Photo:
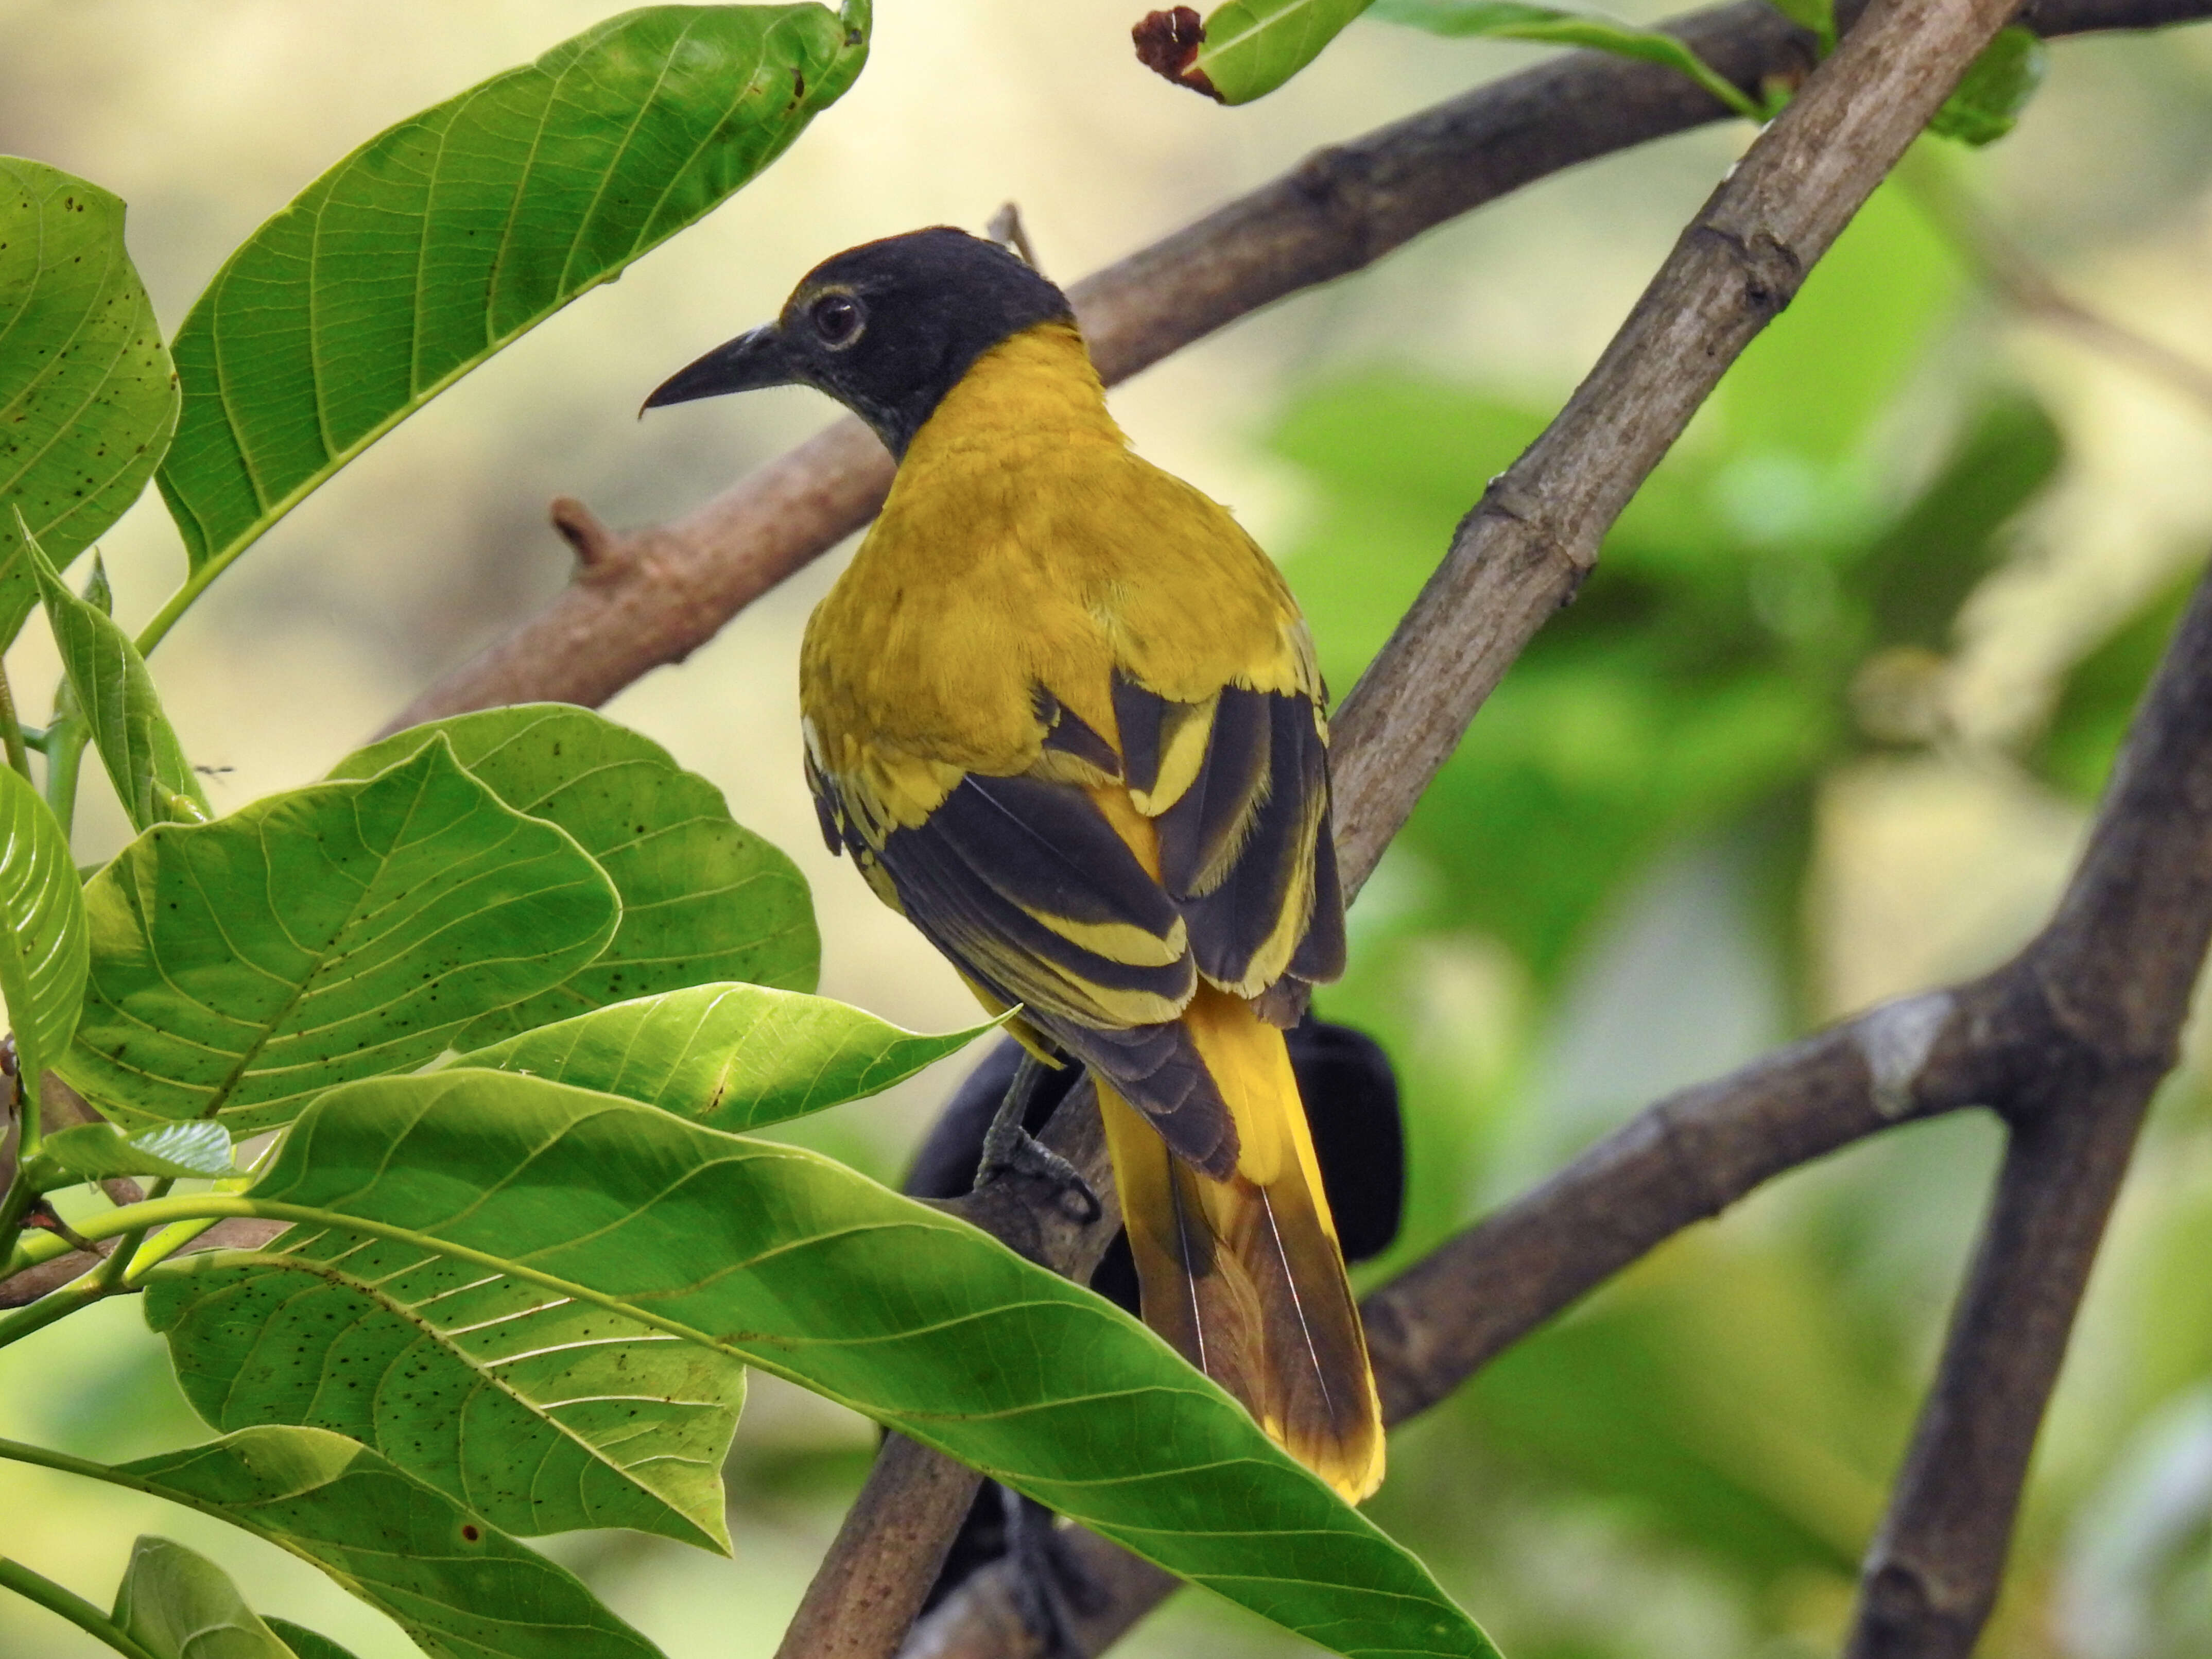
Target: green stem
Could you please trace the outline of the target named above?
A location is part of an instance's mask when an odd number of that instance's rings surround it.
[[[0,663],[0,744],[4,744],[7,762],[28,781],[31,777],[23,731],[20,722],[3,663]]]
[[[9,1558],[0,1556],[0,1584],[75,1625],[128,1659],[156,1659],[150,1651],[127,1634],[96,1606]]]
[[[74,695],[65,681],[56,695],[54,719],[48,727],[46,751],[47,758],[46,798],[66,836],[72,828],[82,755],[89,738],[89,726],[77,708]]]
[[[99,1276],[103,1290],[119,1289],[145,1239],[147,1230],[142,1229],[125,1236],[101,1268]],[[174,1177],[164,1177],[156,1181],[146,1196],[149,1201],[162,1199],[167,1195],[174,1185]]]
[[[0,1349],[112,1295],[122,1293],[121,1287],[106,1283],[104,1273],[91,1273],[0,1318]]]
[[[37,1127],[33,1110],[27,1094],[23,1098],[21,1131],[18,1139],[16,1169],[4,1197],[0,1199],[0,1255],[11,1259],[24,1219],[38,1196],[26,1175],[28,1155],[25,1150],[26,1143],[34,1138]]]

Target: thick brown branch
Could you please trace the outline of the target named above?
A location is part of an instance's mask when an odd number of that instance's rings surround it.
[[[1369,264],[1429,228],[1554,172],[1727,116],[1726,111],[1684,77],[1662,68],[1576,52],[1482,87],[1413,118],[1318,153],[1288,174],[1073,287],[1071,292],[1103,375],[1116,382],[1249,313]],[[647,530],[579,538],[580,504],[556,502],[555,522],[586,556],[572,586],[517,631],[422,693],[392,727],[478,708],[544,699],[596,705],[653,668],[684,659],[752,600],[866,522],[890,483],[890,459],[857,422],[842,421],[681,519]],[[1751,90],[1770,77],[1799,80],[1813,64],[1811,39],[1759,0],[1687,15],[1671,26],[1731,81]],[[2023,15],[2044,34],[2148,27],[2212,13],[2212,0],[2041,0]]]

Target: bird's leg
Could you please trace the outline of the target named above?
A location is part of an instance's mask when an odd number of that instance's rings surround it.
[[[1088,1653],[1073,1627],[1073,1614],[1097,1611],[1103,1602],[1103,1588],[1095,1583],[1070,1554],[1060,1534],[1054,1512],[1044,1504],[1002,1485],[998,1488],[1003,1506],[1006,1557],[1012,1565],[1015,1608],[1037,1642],[1042,1659],[1088,1659]]]
[[[984,1136],[975,1184],[980,1188],[1008,1171],[1026,1175],[1051,1183],[1059,1194],[1073,1195],[1081,1201],[1083,1221],[1096,1220],[1103,1210],[1099,1199],[1084,1176],[1068,1160],[1043,1146],[1025,1127],[1024,1120],[1036,1095],[1047,1079],[1048,1067],[1033,1054],[1024,1052],[1012,1080]]]

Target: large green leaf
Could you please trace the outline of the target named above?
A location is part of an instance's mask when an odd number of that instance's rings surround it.
[[[811,991],[818,973],[819,944],[806,884],[785,854],[734,823],[719,790],[703,778],[680,769],[660,745],[591,711],[568,705],[533,704],[467,714],[398,733],[349,757],[332,770],[332,778],[366,778],[444,734],[459,763],[514,808],[560,825],[599,862],[622,896],[623,922],[599,957],[559,987],[477,1021],[459,1040],[466,1048],[611,1003],[714,981],[738,981]]]
[[[215,1563],[181,1545],[159,1536],[142,1535],[137,1541],[118,1591],[112,1615],[116,1624],[159,1659],[296,1659],[291,1650],[247,1605],[228,1575]]]
[[[140,836],[85,888],[92,940],[89,997],[73,1045],[59,1069],[81,1092],[126,1124],[222,1115],[240,1135],[288,1122],[314,1092],[346,1079],[419,1066],[472,1019],[556,984],[596,956],[613,933],[619,906],[608,878],[563,830],[512,810],[459,765],[442,738],[373,779],[310,787],[268,798],[209,825],[162,826]]]
[[[147,295],[125,247],[123,202],[100,187],[37,161],[0,156],[0,649],[13,641],[37,598],[11,511],[17,508],[59,564],[67,565],[137,499],[163,453],[178,416],[175,379]]]
[[[454,1065],[498,1069],[549,1079],[654,1105],[715,1129],[743,1133],[880,1091],[964,1047],[990,1025],[940,1036],[915,1035],[832,1000],[740,983],[698,987],[615,1006],[532,1030],[458,1058]]]
[[[704,1130],[655,1109],[537,1079],[477,1069],[359,1082],[326,1094],[303,1115],[251,1194],[173,1206],[294,1219],[302,1241],[325,1229],[412,1243],[556,1291],[774,1370],[933,1445],[1297,1632],[1349,1656],[1492,1656],[1490,1644],[1413,1559],[1266,1438],[1243,1409],[1128,1316],[958,1221],[811,1152]],[[167,1268],[180,1278],[225,1270],[220,1259]]]
[[[34,539],[26,538],[27,551],[74,701],[134,829],[143,830],[163,822],[204,822],[211,813],[204,793],[165,713],[147,665],[128,635],[93,600],[71,592]],[[105,591],[105,572],[95,569],[94,592]]]
[[[319,179],[236,251],[188,314],[174,344],[184,413],[159,483],[187,544],[192,570],[181,604],[331,473],[447,386],[562,307],[706,213],[757,174],[853,82],[866,57],[868,20],[865,0],[849,0],[843,15],[818,6],[666,5],[625,13],[376,136]]]
[[[442,1493],[406,1475],[375,1453],[335,1434],[302,1427],[264,1427],[244,1431],[203,1446],[119,1465],[111,1473],[124,1483],[207,1512],[275,1542],[319,1567],[349,1591],[392,1616],[433,1659],[659,1659],[657,1650],[599,1603],[574,1576],[519,1544]]]
[[[744,1365],[728,1355],[541,1287],[450,1261],[422,1247],[325,1233],[288,1237],[289,1249],[225,1256],[199,1273],[156,1274],[147,1285],[147,1320],[169,1339],[178,1380],[196,1410],[220,1431],[281,1422],[330,1430],[374,1447],[406,1473],[449,1494],[506,1531],[531,1536],[585,1528],[626,1527],[727,1552],[721,1472],[744,1396]]]
[[[0,765],[0,995],[4,997],[27,1093],[34,1100],[43,1072],[65,1052],[79,1020],[88,975],[88,930],[80,882],[65,833],[31,784],[13,769]]]

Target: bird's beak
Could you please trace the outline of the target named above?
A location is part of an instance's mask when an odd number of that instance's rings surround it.
[[[641,410],[724,394],[792,384],[796,380],[787,358],[780,327],[773,322],[753,329],[705,354],[661,384],[646,398]]]

